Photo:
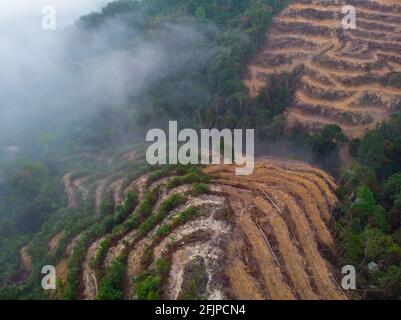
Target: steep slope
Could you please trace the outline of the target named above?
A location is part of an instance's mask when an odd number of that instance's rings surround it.
[[[294,72],[297,79],[296,91],[288,112],[287,117],[290,125],[299,124],[313,130],[330,123],[338,124],[350,138],[361,137],[366,130],[389,118],[392,113],[401,106],[401,3],[393,0],[361,0],[335,1],[296,0],[283,11],[274,21],[268,33],[265,45],[249,67],[245,83],[254,97],[269,84],[269,76],[276,73]],[[344,30],[341,24],[344,15],[341,10],[344,5],[353,5],[356,9],[356,29]]]
[[[336,273],[329,261],[336,255],[335,243],[328,227],[331,220],[331,208],[336,205],[335,182],[327,174],[304,163],[270,158],[258,160],[253,176],[237,177],[233,166],[210,166],[201,171],[193,167],[162,169],[148,173],[132,181],[124,192],[135,192],[138,196],[137,207],[112,232],[104,234],[88,243],[81,269],[77,297],[84,299],[111,299],[117,291],[119,298],[132,299],[162,298],[167,299],[340,299],[346,298],[335,280]],[[59,267],[64,269],[65,261],[64,257]],[[113,278],[117,273],[121,276],[118,281]],[[127,205],[122,202],[119,210]],[[110,285],[114,291],[110,297]],[[67,279],[63,270],[63,280]]]
[[[248,178],[235,177],[231,167],[213,167],[206,170],[212,173],[230,205],[234,227],[232,239],[229,243],[226,263],[229,281],[229,295],[236,298],[253,299],[260,297],[274,299],[345,299],[334,280],[331,267],[322,255],[323,251],[328,255],[335,253],[334,242],[327,226],[330,216],[330,209],[336,200],[332,191],[333,181],[323,173],[304,164],[279,160],[269,159],[258,163],[254,174]],[[242,286],[246,282],[246,291]]]

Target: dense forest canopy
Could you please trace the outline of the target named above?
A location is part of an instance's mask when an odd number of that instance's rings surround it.
[[[401,298],[401,174],[401,114],[397,113],[390,122],[381,125],[375,129],[368,132],[362,139],[353,141],[351,151],[355,159],[350,169],[343,174],[339,192],[342,202],[340,209],[337,225],[343,252],[343,261],[357,266],[361,272],[359,280],[367,288],[362,297],[384,299]]]

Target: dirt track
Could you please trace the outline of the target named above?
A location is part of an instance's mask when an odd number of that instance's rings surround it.
[[[27,245],[20,249],[20,255],[22,267],[23,272],[30,273],[32,269],[32,261],[31,257],[29,253],[29,246]]]
[[[74,186],[71,180],[71,175],[74,173],[72,172],[68,173],[63,177],[63,178],[65,193],[67,198],[68,204],[68,208],[72,208],[76,207],[77,203],[77,201],[75,195],[75,191]]]

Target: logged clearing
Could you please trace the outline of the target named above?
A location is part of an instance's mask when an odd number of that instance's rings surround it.
[[[325,172],[303,162],[270,157],[261,157],[256,160],[254,172],[251,176],[235,176],[236,167],[231,165],[214,165],[202,167],[187,166],[181,167],[170,166],[139,170],[133,175],[121,171],[117,174],[104,172],[96,175],[75,171],[64,175],[65,193],[71,207],[78,209],[90,199],[94,209],[92,213],[97,220],[107,223],[76,252],[81,256],[77,267],[71,267],[72,255],[78,239],[85,239],[87,228],[76,234],[67,235],[65,230],[55,230],[53,236],[47,242],[47,247],[52,255],[61,244],[65,245],[64,253],[55,264],[59,278],[68,288],[71,271],[77,276],[78,285],[75,290],[75,298],[91,300],[101,298],[103,292],[113,292],[123,299],[147,299],[137,287],[154,282],[156,297],[167,300],[190,299],[321,300],[344,299],[348,298],[339,285],[341,274],[335,265],[338,254],[335,240],[332,234],[333,220],[332,213],[337,204],[335,179]],[[26,280],[30,270],[27,266],[27,255],[21,252],[22,268]],[[324,75],[313,81],[320,89],[327,81]],[[124,150],[122,157],[131,159],[135,155]],[[105,200],[108,204],[109,209],[98,213]],[[130,190],[135,197],[134,203],[127,202]],[[345,88],[342,92],[345,100],[351,98]],[[120,280],[109,277],[118,275]],[[160,273],[160,262],[164,271]]]
[[[154,179],[148,184],[149,174],[143,175],[129,183],[124,193],[131,189],[139,196],[137,209],[120,225],[125,225],[136,213],[146,193],[152,191],[157,197],[153,200],[149,227],[122,228],[92,241],[87,248],[85,258],[81,266],[79,297],[86,299],[97,299],[101,281],[116,258],[122,257],[126,268],[122,290],[124,299],[139,299],[134,279],[145,274],[155,274],[159,260],[169,260],[169,271],[161,280],[159,298],[172,300],[187,297],[199,299],[317,300],[348,299],[338,285],[339,273],[332,264],[337,254],[330,226],[332,222],[331,212],[337,201],[335,194],[336,185],[334,179],[324,172],[305,163],[274,158],[261,158],[256,163],[254,173],[250,176],[235,176],[235,166],[217,165],[204,168],[203,172],[212,177],[207,189],[196,193],[192,184],[186,184],[170,187],[175,175]],[[180,203],[157,218],[166,201],[177,195],[183,198]],[[100,253],[102,241],[111,236],[106,250],[102,249],[103,257],[95,267],[91,263]],[[65,279],[67,262],[65,256],[57,266]],[[121,194],[121,179],[111,184],[113,190]],[[196,211],[196,216],[181,218],[182,212]]]
[[[238,271],[250,269],[248,276],[253,275],[253,281],[248,281],[247,295],[257,299],[264,294],[265,298],[280,299],[346,299],[335,280],[331,267],[325,256],[335,255],[334,242],[326,223],[330,218],[330,206],[334,205],[335,197],[333,191],[334,184],[331,178],[322,172],[307,165],[274,159],[270,161],[266,160],[258,163],[252,176],[248,177],[236,177],[232,167],[218,166],[208,168],[207,172],[211,173],[228,198],[234,217],[236,238],[243,237],[242,250],[228,250],[228,257]],[[233,296],[241,296],[241,281],[246,276],[238,277],[230,271],[229,276]]]
[[[329,0],[325,1],[305,0],[297,0],[291,4],[275,19],[268,33],[265,45],[249,66],[244,82],[253,97],[269,85],[269,75],[294,72],[297,80],[293,101],[288,110],[287,117],[290,126],[301,125],[311,130],[317,130],[327,124],[338,124],[350,138],[362,137],[365,131],[388,119],[401,105],[401,37],[400,33],[401,17],[401,3],[396,0]],[[356,7],[356,29],[345,30],[341,24],[344,15],[341,10],[346,4]]]

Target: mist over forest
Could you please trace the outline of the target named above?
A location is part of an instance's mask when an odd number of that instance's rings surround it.
[[[189,19],[180,19],[176,21],[166,21],[142,33],[143,14],[134,10],[125,12],[121,9],[122,13],[116,18],[111,14],[95,15],[79,21],[74,25],[55,31],[34,30],[27,38],[23,31],[15,35],[7,33],[7,41],[2,42],[1,55],[0,59],[3,66],[0,81],[2,88],[0,97],[1,105],[1,146],[33,147],[41,143],[54,143],[60,148],[60,140],[67,147],[67,140],[79,146],[79,139],[85,139],[86,128],[100,113],[115,112],[125,112],[129,118],[125,123],[110,122],[107,129],[126,125],[130,127],[127,133],[127,140],[132,138],[132,132],[137,124],[135,112],[137,109],[132,99],[139,96],[151,88],[152,84],[174,74],[182,73],[186,69],[196,70],[204,66],[210,57],[223,49],[208,46],[208,34],[195,30],[194,22]],[[211,24],[207,31],[212,34],[214,28]],[[123,139],[123,133],[117,139]],[[187,100],[191,99],[189,91]]]
[[[92,298],[109,300],[127,298],[126,286],[135,286],[135,298],[150,299],[168,296],[164,290],[172,260],[171,255],[152,265],[150,251],[176,228],[199,218],[192,207],[181,212],[168,226],[160,225],[169,214],[187,201],[182,194],[164,198],[171,190],[187,185],[191,197],[215,197],[209,189],[212,182],[225,184],[196,166],[150,166],[144,159],[146,131],[155,128],[167,129],[169,121],[178,121],[179,129],[255,129],[255,155],[266,162],[257,169],[273,181],[269,190],[284,199],[279,205],[268,199],[280,213],[313,213],[302,222],[310,228],[317,255],[335,268],[348,264],[358,265],[361,297],[401,298],[401,126],[400,101],[392,97],[378,98],[377,89],[399,97],[401,73],[397,71],[378,79],[374,72],[388,63],[388,70],[400,63],[394,49],[398,44],[383,44],[392,51],[389,61],[369,62],[362,68],[353,60],[354,73],[363,74],[343,85],[328,81],[313,90],[313,85],[324,80],[320,72],[352,77],[343,70],[350,53],[329,51],[348,47],[317,44],[312,41],[331,41],[327,34],[343,45],[346,35],[326,27],[315,11],[326,4],[293,0],[73,0],[35,1],[13,0],[0,3],[0,299],[71,299]],[[141,265],[151,269],[126,282],[128,252],[135,244],[127,245],[126,235],[138,231],[138,242],[154,232],[156,240],[141,257]],[[47,264],[61,266],[62,277],[55,293],[42,291],[40,269]],[[254,213],[253,204],[267,195],[256,178],[248,183],[233,178],[232,187],[246,186],[252,206],[243,211]],[[41,25],[43,5],[55,5],[57,30],[44,30]],[[369,61],[376,57],[377,43],[371,44],[365,33],[357,33],[355,41]],[[302,63],[291,71],[269,72],[297,61],[297,49],[312,53],[307,67]],[[355,4],[368,7],[368,21],[375,10],[387,15],[390,9],[374,0],[349,0]],[[391,118],[370,125],[377,113],[359,115],[393,102]],[[100,280],[86,297],[83,272],[92,273]],[[249,227],[261,237],[262,244],[269,240],[263,232],[264,225],[253,216]],[[201,299],[205,297],[188,285],[179,297]],[[104,269],[107,254],[117,247],[124,251]],[[310,105],[300,103],[299,90],[316,95]],[[358,93],[361,97],[349,112],[341,103]],[[289,123],[289,113],[295,111],[306,123]],[[398,21],[401,11],[398,5],[393,5],[392,21]],[[345,131],[355,127],[362,127],[360,136],[351,136]],[[205,269],[202,261],[196,258],[191,270]],[[249,84],[251,80],[264,88],[254,94]],[[313,21],[311,28],[306,20],[295,21],[298,15],[305,15]],[[301,83],[303,78],[318,77],[310,86]],[[208,235],[195,234],[195,239],[209,241]],[[208,278],[204,275],[194,282],[201,284]],[[340,100],[340,110],[329,109]],[[296,242],[294,252],[304,253]],[[325,250],[325,241],[336,247]],[[252,74],[250,66],[263,71]],[[97,244],[90,258],[87,253]],[[150,188],[162,180],[161,187]],[[290,229],[302,225],[292,222]],[[333,54],[326,62],[324,54]],[[315,127],[312,120],[324,124]],[[219,223],[227,217],[225,210]],[[310,291],[317,290],[312,282]],[[303,163],[294,169],[292,164]],[[366,41],[364,48],[358,41]],[[311,276],[307,269],[305,279]]]

